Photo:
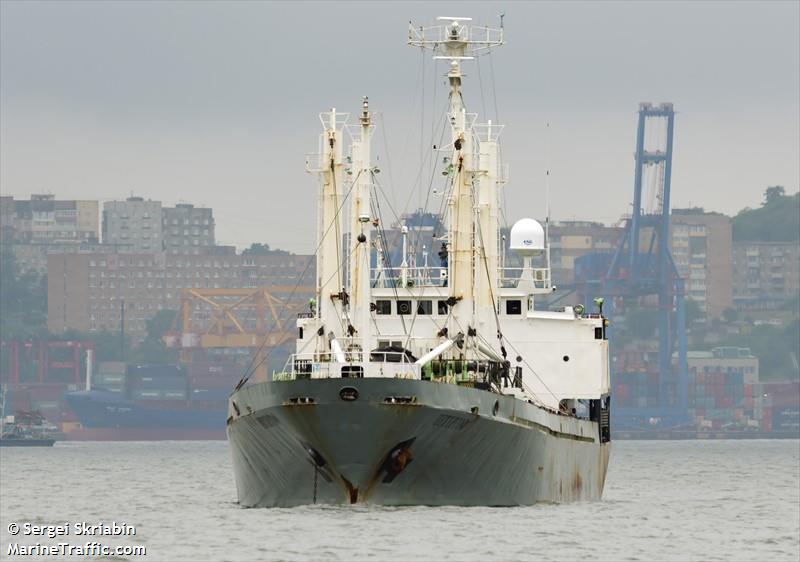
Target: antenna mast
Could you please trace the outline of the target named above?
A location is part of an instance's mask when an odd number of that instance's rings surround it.
[[[359,118],[359,123],[351,145],[351,167],[347,174],[352,174],[353,180],[350,233],[349,240],[352,249],[349,265],[351,325],[347,328],[350,338],[357,334],[364,349],[368,350],[371,345],[370,334],[370,256],[371,238],[370,191],[373,169],[371,163],[370,140],[373,129],[372,119],[367,96],[362,98],[362,106]]]
[[[450,300],[454,303],[451,318],[451,331],[455,334],[459,327],[475,326],[475,309],[476,297],[481,310],[486,305],[484,295],[488,290],[476,295],[476,283],[478,268],[483,266],[475,259],[477,221],[473,191],[480,164],[475,157],[473,124],[476,115],[466,113],[461,92],[462,81],[461,62],[489,52],[493,48],[503,44],[503,30],[471,25],[472,19],[467,17],[437,17],[438,24],[430,27],[415,27],[410,23],[408,45],[432,50],[435,54],[434,59],[450,61],[450,67],[447,76],[450,85],[448,118],[451,126],[452,166],[452,186],[448,200],[448,283]],[[492,255],[496,255],[496,231],[490,245]],[[492,279],[496,278],[496,258],[492,267]],[[481,234],[487,235],[481,223]],[[487,207],[486,216],[491,214]]]

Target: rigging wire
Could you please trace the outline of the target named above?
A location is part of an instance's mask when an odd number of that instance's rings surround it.
[[[257,368],[262,365],[267,356],[262,357],[261,361],[254,367],[255,360],[260,354],[274,330],[276,324],[273,324],[265,336],[245,369],[245,374],[236,386],[238,389],[247,382]],[[323,234],[317,246],[310,256],[305,268],[300,275],[286,302],[290,301],[296,292],[314,260],[324,240],[329,233],[334,224],[330,224]],[[361,172],[360,169],[348,191],[338,208],[334,216],[334,222],[338,222],[338,218]]]
[[[379,198],[376,196],[370,198],[370,204],[374,205],[375,213],[378,218],[378,225],[379,235],[384,242],[386,240],[385,231],[383,225],[382,212]],[[388,267],[390,271],[394,271],[394,270],[391,264],[391,257],[388,252],[386,244],[381,244],[381,249],[383,254],[384,262]],[[399,299],[396,283],[392,281],[391,285],[395,295],[395,299]],[[405,335],[407,331],[404,318],[401,314],[401,321]],[[375,178],[373,172],[373,185],[376,185]]]
[[[505,340],[517,356],[522,359],[522,361],[541,383],[549,394],[555,398],[556,395],[543,380],[528,362],[519,352],[513,344],[513,343],[508,340]],[[526,389],[534,396],[536,396],[530,389]]]
[[[441,122],[441,130],[439,135],[439,139],[436,145],[432,144],[435,138],[432,133],[431,140],[431,145],[438,147],[427,152],[425,157],[420,166],[416,180],[421,180],[422,174],[425,172],[424,167],[429,164],[429,160],[431,165],[430,178],[428,184],[428,190],[430,190],[435,173],[436,165],[436,160],[432,155],[441,147],[442,139],[443,139],[447,121],[447,115],[449,106],[449,102],[445,104],[438,121]],[[407,209],[409,204],[414,193],[410,193],[406,203],[406,207]],[[432,121],[432,129],[436,122],[437,121]]]
[[[475,59],[478,72],[479,86],[481,97],[481,101],[482,111],[483,115],[487,115],[485,98],[484,93],[484,88],[482,78],[481,68],[480,61],[481,57],[477,57]]]
[[[263,355],[260,360],[255,366],[252,371],[254,371],[260,367],[266,360],[267,356]],[[339,269],[338,269],[321,285],[324,285],[339,274]],[[357,246],[354,246],[353,250],[348,256],[349,259],[352,259],[352,255],[355,253],[358,248]],[[347,309],[343,306],[343,310],[347,318],[348,312]],[[253,356],[255,357],[258,356],[258,353]],[[262,345],[259,349],[263,348],[263,343]],[[349,324],[349,317],[347,319]],[[309,340],[309,344],[312,340]]]

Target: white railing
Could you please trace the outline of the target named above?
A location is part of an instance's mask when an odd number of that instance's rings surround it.
[[[447,276],[447,267],[433,267],[407,267],[405,277],[405,287],[437,287],[446,286]],[[372,268],[371,273],[371,282],[373,287],[384,288],[403,287],[404,278],[402,268],[382,269]],[[522,267],[498,268],[498,278],[499,286],[505,288],[517,287],[524,270]],[[551,271],[547,268],[532,268],[531,272],[534,289],[545,290],[551,288]]]
[[[504,268],[498,268],[498,275],[500,286],[506,288],[517,287],[524,270],[522,267],[508,267]],[[551,288],[551,281],[550,270],[547,268],[531,268],[534,288],[543,290]]]
[[[419,267],[405,267],[405,285],[408,287],[418,286],[425,287],[444,286],[447,278],[447,267],[441,267],[426,266]],[[399,267],[394,267],[390,269],[371,269],[371,277],[372,285],[377,288],[386,287],[403,287],[403,270]]]
[[[300,378],[320,379],[337,378],[356,378],[371,377],[420,379],[420,368],[403,352],[379,349],[371,352],[355,351],[344,351],[345,362],[337,362],[333,352],[313,353],[299,353],[291,355],[287,361],[282,371],[273,373],[273,381],[288,381]]]

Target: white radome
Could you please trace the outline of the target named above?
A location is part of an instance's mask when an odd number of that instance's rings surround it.
[[[545,249],[545,232],[543,227],[538,221],[529,218],[525,218],[517,221],[512,227],[510,233],[510,249],[523,256],[531,256],[541,254]]]

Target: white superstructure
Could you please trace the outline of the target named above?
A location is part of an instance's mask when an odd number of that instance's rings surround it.
[[[499,371],[506,384],[495,383],[492,389],[552,408],[570,411],[581,400],[599,399],[610,391],[604,319],[567,306],[559,311],[539,311],[534,306],[537,296],[554,292],[550,275],[548,242],[541,224],[532,219],[520,219],[510,231],[510,248],[522,258],[522,268],[504,269],[499,224],[500,193],[506,181],[499,162],[499,136],[504,126],[492,122],[478,123],[476,114],[466,112],[462,95],[462,63],[503,44],[503,30],[470,25],[470,18],[443,17],[432,27],[409,27],[409,45],[433,50],[435,58],[448,61],[450,147],[436,150],[447,179],[445,233],[440,239],[446,250],[446,264],[413,266],[407,260],[404,228],[402,264],[388,264],[381,232],[383,225],[373,203],[375,166],[371,159],[370,143],[374,126],[367,97],[363,98],[357,124],[349,125],[348,116],[333,109],[321,115],[323,127],[318,154],[308,157],[308,169],[319,177],[319,205],[316,306],[298,322],[297,352],[277,378],[290,378],[298,373],[315,377],[378,377],[435,378],[430,362],[464,361],[464,365],[450,366],[439,374],[457,372],[459,378],[481,380],[489,370]]]

